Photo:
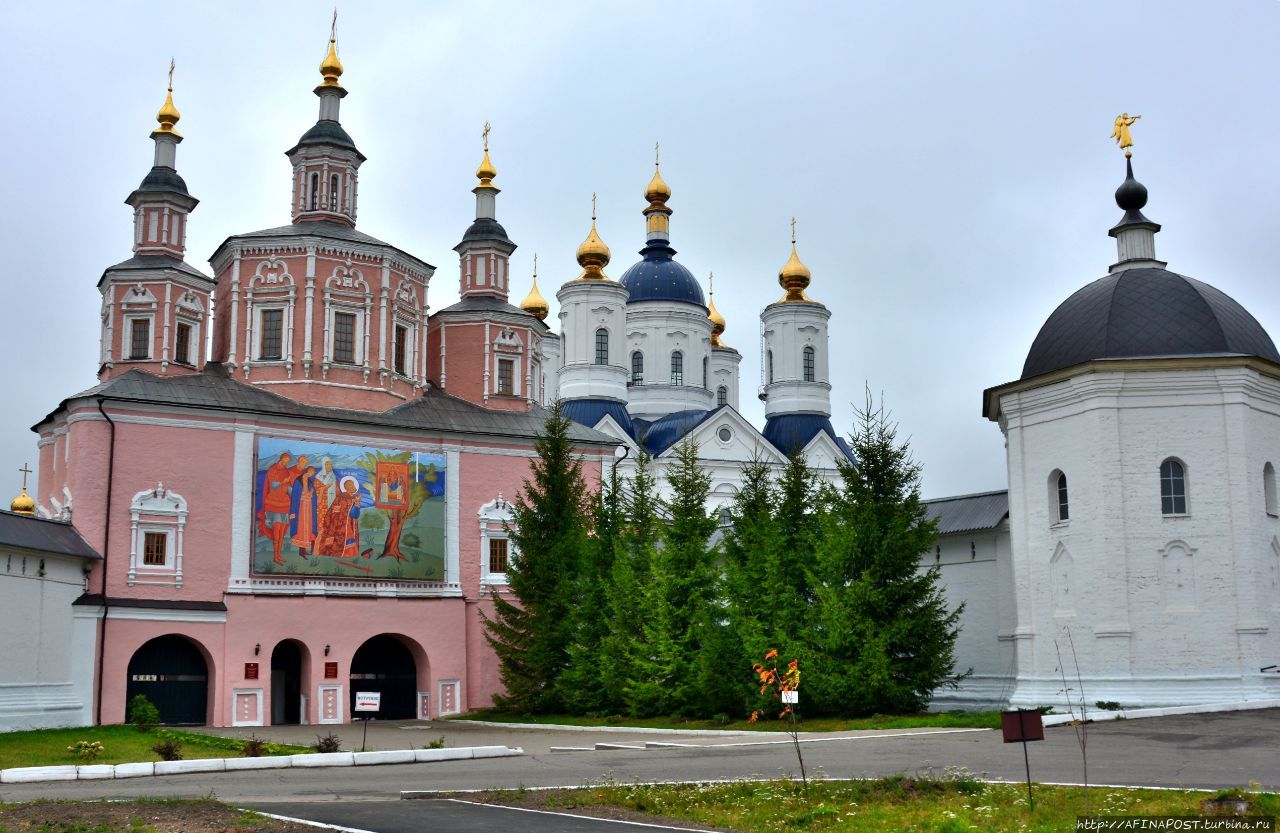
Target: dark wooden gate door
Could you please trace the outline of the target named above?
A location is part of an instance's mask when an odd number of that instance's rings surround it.
[[[352,660],[350,679],[350,696],[353,719],[363,715],[354,711],[355,696],[359,692],[381,692],[381,709],[367,715],[380,719],[413,719],[417,717],[416,708],[417,693],[416,680],[416,664],[409,649],[396,638],[388,635],[381,635],[368,640],[357,651]]]
[[[169,635],[150,640],[136,651],[128,664],[127,700],[138,694],[144,694],[159,710],[161,723],[170,724],[204,724],[207,718],[208,670],[203,656],[192,642],[181,636]]]

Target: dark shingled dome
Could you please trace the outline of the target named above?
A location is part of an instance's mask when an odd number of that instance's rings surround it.
[[[305,132],[294,147],[285,153],[290,154],[302,147],[313,145],[327,145],[340,147],[353,151],[362,161],[366,158],[358,150],[353,140],[338,121],[322,119]]]
[[[182,177],[172,168],[161,166],[155,166],[146,175],[136,190],[138,192],[170,192],[185,195],[189,195],[186,183]]]
[[[1280,363],[1275,344],[1260,324],[1237,301],[1205,283],[1159,268],[1135,268],[1112,274],[1083,287],[1060,305],[1041,328],[1028,353],[1021,379],[1026,379],[1092,360],[1122,358],[1221,355],[1255,356]]]
[[[677,301],[706,306],[701,287],[687,268],[673,260],[674,250],[666,242],[654,241],[640,251],[643,259],[626,270],[619,280],[629,293],[628,303],[642,301]]]

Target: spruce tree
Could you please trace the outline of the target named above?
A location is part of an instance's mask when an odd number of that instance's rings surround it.
[[[920,710],[952,673],[960,608],[949,612],[941,590],[937,568],[921,569],[920,558],[937,539],[936,522],[929,520],[919,495],[920,469],[881,406],[875,408],[868,393],[865,408],[856,410],[856,429],[850,441],[858,463],[838,462],[842,485],[829,493],[828,504],[819,519],[821,527],[813,573],[816,618],[814,663],[806,672],[810,700],[821,711],[853,714],[906,713]]]
[[[742,465],[742,485],[730,508],[730,526],[725,532],[722,547],[729,618],[739,636],[746,666],[772,648],[776,633],[774,613],[770,606],[761,602],[771,574],[770,566],[771,556],[779,546],[779,535],[774,515],[777,498],[772,471],[767,463],[757,460]]]
[[[601,689],[601,710],[620,713],[628,710],[626,693],[629,681],[633,677],[636,658],[643,653],[642,631],[647,614],[644,604],[644,589],[648,583],[658,531],[658,501],[655,481],[650,472],[651,458],[642,450],[636,460],[636,472],[621,497],[621,518],[617,534],[616,551],[605,590],[604,621],[607,631],[602,640],[598,660]]]
[[[678,445],[667,478],[672,497],[666,502],[669,517],[662,529],[661,545],[654,558],[645,597],[648,615],[643,630],[645,646],[638,659],[627,697],[633,707],[649,714],[706,711],[700,691],[702,652],[710,631],[724,613],[717,600],[715,555],[710,544],[718,522],[706,510],[711,478],[698,460],[698,446],[688,437]]]
[[[582,565],[587,541],[586,522],[590,509],[580,463],[569,437],[570,422],[558,402],[553,406],[543,430],[534,438],[537,455],[531,463],[531,473],[514,500],[511,536],[517,552],[508,568],[508,584],[518,602],[514,602],[491,590],[494,617],[485,616],[486,637],[498,656],[505,693],[494,697],[495,705],[515,711],[536,713],[553,711],[560,706],[554,684],[566,664],[568,645],[572,636],[575,578]]]
[[[797,451],[789,456],[778,485],[774,526],[778,542],[767,554],[763,605],[771,611],[771,647],[788,656],[796,656],[796,650],[808,639],[813,599],[809,581],[809,568],[814,559],[819,532],[817,506],[817,478],[804,456]]]
[[[555,682],[559,701],[570,714],[593,714],[602,712],[608,704],[605,692],[605,669],[601,662],[604,641],[610,632],[608,617],[600,614],[608,608],[610,585],[613,579],[613,563],[620,544],[621,527],[624,517],[620,478],[616,463],[608,467],[606,477],[591,499],[591,532],[585,547],[583,562],[575,577],[574,605],[567,664]]]

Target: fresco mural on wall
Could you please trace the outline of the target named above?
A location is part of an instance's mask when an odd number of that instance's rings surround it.
[[[404,580],[445,580],[445,512],[446,460],[441,454],[265,437],[258,437],[254,511],[254,572],[260,574]]]

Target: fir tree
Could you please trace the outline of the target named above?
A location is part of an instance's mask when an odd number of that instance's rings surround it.
[[[598,657],[602,710],[618,713],[627,710],[626,693],[628,682],[633,676],[636,658],[643,652],[642,631],[646,616],[642,589],[647,586],[657,534],[658,506],[655,481],[650,472],[651,458],[642,451],[636,460],[636,470],[626,494],[620,494],[622,510],[616,541],[616,549],[605,591],[605,623],[607,631],[602,640]]]
[[[762,604],[771,611],[770,648],[776,648],[788,656],[796,656],[800,645],[808,639],[807,631],[811,625],[813,595],[809,582],[809,568],[814,560],[819,533],[817,507],[817,479],[803,455],[796,451],[789,456],[777,488],[778,497],[774,521],[778,544],[767,552],[766,573]]]
[[[591,532],[585,548],[585,558],[575,578],[574,607],[572,613],[572,627],[567,664],[556,681],[559,701],[570,714],[598,714],[608,705],[605,690],[605,672],[601,659],[604,642],[610,631],[608,617],[600,614],[608,608],[610,584],[613,580],[613,564],[620,545],[620,533],[624,516],[621,483],[616,463],[609,467],[607,477],[592,497]]]
[[[744,661],[750,669],[750,662],[772,649],[776,631],[773,610],[761,598],[770,576],[770,557],[779,547],[779,536],[774,514],[777,497],[771,467],[762,461],[756,460],[742,466],[742,485],[730,509],[730,525],[726,531],[722,545],[726,590],[729,606],[729,617],[741,641]]]
[[[672,496],[666,505],[670,516],[662,531],[661,545],[654,557],[646,594],[647,618],[643,627],[644,649],[640,650],[628,695],[628,703],[648,714],[706,710],[699,690],[701,655],[711,627],[723,617],[723,608],[717,604],[716,567],[710,541],[718,522],[705,510],[710,488],[710,476],[699,462],[697,445],[687,437],[676,449],[676,455],[667,473]]]
[[[907,442],[898,442],[895,428],[881,407],[875,408],[868,393],[865,409],[855,410],[857,423],[851,444],[858,463],[838,462],[842,487],[831,491],[821,519],[820,537],[813,572],[816,617],[814,666],[808,673],[810,701],[821,711],[863,714],[919,711],[952,673],[960,609],[948,612],[936,568],[921,569],[920,557],[936,540],[936,522],[928,520],[919,496],[920,468],[911,458]]]
[[[575,456],[569,436],[570,422],[557,402],[552,408],[544,428],[535,438],[536,457],[531,464],[531,475],[514,500],[511,537],[518,553],[508,568],[508,584],[519,603],[513,603],[492,590],[493,618],[485,616],[486,637],[498,656],[505,693],[494,697],[495,705],[515,711],[546,712],[559,708],[554,683],[566,665],[568,645],[572,636],[575,578],[583,563],[587,540],[586,523],[590,511],[579,459]]]

